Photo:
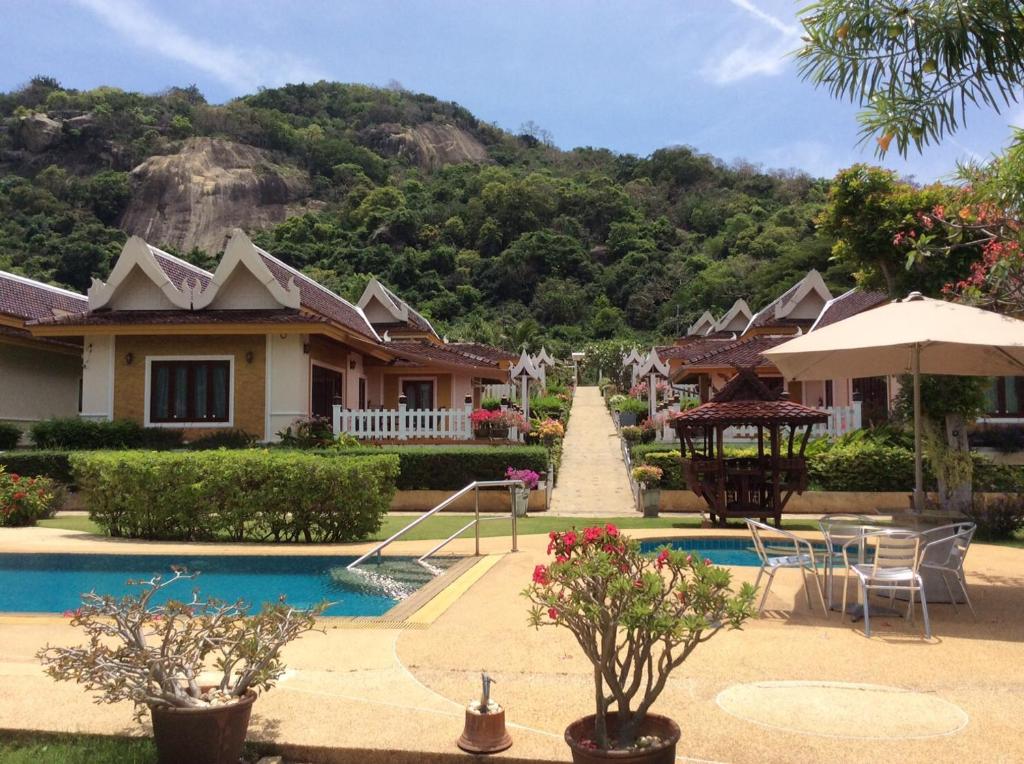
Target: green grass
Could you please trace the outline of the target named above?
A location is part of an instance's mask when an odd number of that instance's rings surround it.
[[[58,735],[50,736],[30,735],[0,736],[0,763],[5,764],[149,764],[157,761],[156,750],[150,739],[130,739]]]
[[[519,535],[546,534],[553,530],[558,531],[610,522],[624,529],[649,528],[678,529],[694,529],[699,527],[701,521],[695,516],[663,516],[656,518],[644,518],[639,515],[609,518],[563,517],[537,515],[518,519],[518,531]],[[442,515],[429,518],[402,537],[407,540],[430,540],[446,538],[470,521],[470,516]],[[101,534],[101,529],[85,516],[58,517],[39,522],[41,526]],[[388,514],[380,530],[367,540],[372,541],[384,540],[417,517],[414,513]],[[511,521],[507,518],[484,521],[480,527],[482,537],[511,536]],[[812,521],[787,521],[785,527],[792,530],[811,530],[817,527]],[[471,535],[471,530],[464,535]]]

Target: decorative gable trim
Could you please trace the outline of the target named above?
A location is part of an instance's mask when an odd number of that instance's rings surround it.
[[[711,313],[707,310],[697,319],[698,320],[687,329],[687,336],[698,335],[704,335],[714,330],[716,326],[715,320]]]
[[[669,376],[669,369],[668,364],[663,361],[658,354],[656,348],[652,347],[651,351],[642,361],[637,372],[639,376],[646,376],[650,374],[655,373],[665,376]]]
[[[404,323],[408,321],[409,313],[409,306],[403,301],[398,299],[375,278],[371,278],[357,303],[357,307],[363,310],[375,299],[393,318],[395,322]]]
[[[209,285],[200,293],[195,295],[193,302],[194,309],[199,310],[210,306],[237,268],[244,267],[264,286],[276,302],[285,308],[300,309],[300,292],[292,277],[284,288],[270,271],[256,247],[241,229],[235,229],[232,233],[227,247]]]
[[[789,316],[810,294],[816,294],[824,304],[832,299],[832,295],[819,272],[813,268],[795,287],[791,294],[785,295],[779,300],[775,310],[775,316],[780,319]]]
[[[713,330],[717,332],[739,332],[743,331],[753,318],[753,313],[744,299],[740,298],[733,305],[718,322],[714,325]]]
[[[152,247],[138,236],[131,236],[124,245],[116,263],[105,283],[94,277],[87,294],[89,311],[94,311],[108,306],[123,281],[137,268],[149,278],[175,307],[190,311],[192,305],[194,287],[187,277],[179,284],[174,284],[157,261],[155,253],[173,260],[178,260],[167,253]]]

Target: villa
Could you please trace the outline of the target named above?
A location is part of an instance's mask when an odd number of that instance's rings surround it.
[[[82,374],[81,356],[82,348],[80,340],[74,337],[35,337],[25,326],[29,322],[77,313],[87,308],[87,299],[82,295],[0,270],[0,377],[4,384],[4,393],[0,398],[0,420],[27,426],[33,422],[52,417],[74,416],[78,413]]]
[[[55,315],[33,314],[25,326],[35,343],[81,343],[82,417],[101,420],[130,419],[146,426],[182,429],[187,440],[225,429],[239,429],[268,442],[297,418],[313,415],[331,418],[335,406],[357,411],[405,408],[441,411],[478,403],[484,384],[506,381],[510,358],[497,349],[469,344],[445,344],[428,321],[378,281],[372,279],[358,303],[354,305],[253,244],[243,232],[236,229],[214,273],[203,270],[133,237],[126,243],[106,282],[95,279],[86,297]]]

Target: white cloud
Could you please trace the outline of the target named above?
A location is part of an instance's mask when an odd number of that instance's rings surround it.
[[[314,67],[303,61],[279,52],[247,48],[243,51],[219,41],[210,41],[194,36],[135,0],[75,0],[79,4],[92,12],[109,27],[134,44],[173,60],[185,63],[211,75],[236,91],[250,92],[261,86],[276,86],[289,82],[317,80],[324,77]]]
[[[770,37],[751,31],[747,33],[742,41],[727,48],[721,48],[717,54],[703,66],[701,72],[704,78],[715,84],[721,85],[733,83],[754,76],[769,76],[778,74],[786,67],[789,52],[795,47],[800,35],[799,28],[760,8],[749,0],[728,0],[731,4],[742,10],[746,14],[774,31]]]

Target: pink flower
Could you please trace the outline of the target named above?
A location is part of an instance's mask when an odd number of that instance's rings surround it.
[[[550,582],[547,567],[543,565],[536,565],[533,574],[533,582],[542,585],[546,585]]]
[[[668,550],[662,550],[659,554],[657,558],[655,563],[658,570],[661,570],[667,562],[669,557]]]
[[[557,620],[558,616],[559,616],[559,612],[557,608],[552,607],[548,609],[548,615],[551,620]]]
[[[591,527],[584,530],[584,543],[592,543],[600,538],[602,531],[599,527]]]
[[[607,524],[605,527],[606,533],[611,537],[617,537],[619,533],[617,527],[612,524]]]
[[[568,556],[561,554],[560,554],[556,556],[556,562],[561,563],[569,562],[568,561]]]
[[[563,541],[567,549],[571,549],[576,543],[578,538],[576,533],[573,531],[566,531],[563,535]]]

